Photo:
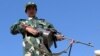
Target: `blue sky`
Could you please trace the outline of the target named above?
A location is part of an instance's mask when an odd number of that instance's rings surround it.
[[[36,2],[38,6],[38,11],[37,15],[39,18],[43,18],[54,25],[56,29],[66,36],[67,36],[76,40],[79,40],[83,42],[92,42],[95,47],[93,48],[88,47],[80,44],[74,44],[72,51],[72,52],[71,56],[94,56],[94,50],[100,49],[100,0],[34,0],[35,4]],[[26,14],[24,12],[24,5],[29,1],[34,1],[32,0],[4,0],[0,0],[0,55],[3,56],[21,56],[23,55],[22,48],[22,36],[20,34],[15,36],[10,34],[10,26],[16,22],[21,18],[27,18]],[[64,49],[65,48],[67,48],[69,42],[65,40],[66,41],[58,42],[58,48],[56,49],[53,47],[51,48],[53,52],[58,52]],[[61,56],[65,56],[68,54],[64,54]]]

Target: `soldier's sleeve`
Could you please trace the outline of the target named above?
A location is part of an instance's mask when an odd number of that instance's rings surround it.
[[[23,33],[24,31],[24,29],[20,26],[20,22],[24,21],[21,19],[19,21],[11,26],[10,31],[13,35],[15,35],[19,33]]]
[[[44,19],[39,19],[40,23],[43,25],[45,25],[43,26],[47,29],[49,29],[53,31],[57,32],[57,31],[53,25],[54,24],[52,24],[48,22]]]
[[[48,28],[56,33],[57,31],[53,25],[54,24],[48,23]]]
[[[54,24],[48,23],[47,24],[49,29],[55,34],[59,33],[58,32],[53,25]],[[54,35],[53,35],[48,39],[51,39],[53,41],[55,49],[56,47],[57,49],[57,45],[56,40],[57,42],[57,37]]]

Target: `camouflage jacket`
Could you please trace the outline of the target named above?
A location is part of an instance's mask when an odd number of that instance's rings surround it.
[[[52,46],[53,40],[52,42],[52,37],[50,37],[46,38],[42,36],[38,36],[38,37],[33,36],[27,32],[22,28],[23,27],[19,25],[22,23],[24,23],[34,28],[39,27],[41,27],[43,29],[51,29],[55,30],[55,29],[52,24],[49,23],[42,19],[43,20],[36,18],[38,17],[34,17],[34,21],[33,19],[28,20],[26,19],[21,19],[15,24],[11,26],[11,30],[10,28],[12,34],[15,35],[19,33],[23,35],[23,42],[24,52],[24,56],[26,55],[27,56],[26,54],[29,53],[31,53],[30,56],[44,56],[42,55],[48,56],[52,56],[50,50],[47,48],[50,48],[51,44]],[[48,43],[46,46],[44,43],[44,42]],[[44,39],[46,40],[48,41],[44,41]]]

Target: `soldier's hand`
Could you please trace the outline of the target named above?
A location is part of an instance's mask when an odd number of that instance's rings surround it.
[[[57,41],[60,41],[65,39],[62,35],[58,34],[57,36],[56,34]]]
[[[34,29],[30,26],[27,26],[25,29],[26,31],[34,35],[40,34],[38,33],[40,32],[36,29]]]
[[[39,33],[39,31],[38,30],[34,28],[34,29],[30,26],[24,23],[19,24],[21,25],[24,30],[34,35],[38,35]]]

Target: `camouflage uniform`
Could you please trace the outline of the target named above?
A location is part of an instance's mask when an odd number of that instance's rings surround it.
[[[21,33],[23,36],[23,42],[24,52],[24,56],[54,56],[50,54],[52,53],[48,50],[47,46],[48,47],[50,48],[50,46],[51,46],[53,42],[51,37],[47,38],[46,38],[42,36],[34,36],[31,34],[30,34],[23,29],[22,26],[19,25],[22,23],[24,23],[34,28],[39,27],[43,28],[44,29],[49,29],[47,28],[55,30],[53,26],[51,25],[53,24],[48,23],[44,20],[41,20],[36,17],[32,17],[35,19],[25,20],[27,19],[21,19],[15,24],[11,26],[11,32],[14,36],[15,35],[19,33]],[[46,48],[46,45],[43,43],[48,43]],[[46,40],[45,42],[43,41]]]

